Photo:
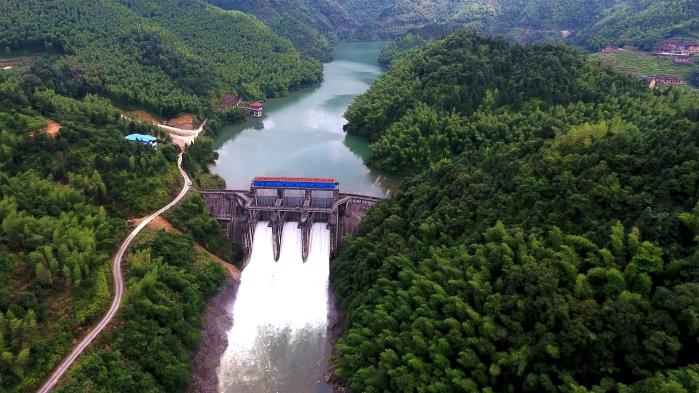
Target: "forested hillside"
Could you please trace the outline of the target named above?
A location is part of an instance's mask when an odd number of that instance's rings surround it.
[[[188,391],[192,372],[189,352],[197,347],[201,340],[201,315],[206,305],[205,300],[216,293],[225,279],[224,270],[205,254],[195,251],[191,240],[184,236],[158,231],[140,235],[129,256],[128,280],[129,292],[124,302],[119,321],[115,322],[113,331],[103,337],[94,348],[81,358],[72,372],[56,391],[63,393],[81,393],[87,391],[126,392],[156,392],[171,393]]]
[[[481,32],[503,35],[515,41],[569,41],[594,51],[606,45],[632,43],[644,49],[651,49],[654,43],[664,38],[699,34],[699,8],[694,0],[596,0],[592,1],[580,0],[505,0],[489,1],[473,0],[423,1],[413,0],[389,1],[338,0],[359,23],[354,36],[361,39],[390,38],[398,37],[396,42],[387,48],[383,56],[384,63],[389,63],[404,52],[437,38],[441,38],[441,34],[434,34],[438,25],[444,30],[469,27]]]
[[[604,12],[598,20],[588,25],[573,37],[574,41],[594,50],[601,48],[609,44],[621,45],[631,43],[645,50],[650,50],[659,39],[670,37],[685,36],[691,33],[699,34],[699,4],[694,0],[627,0]]]
[[[382,66],[387,67],[400,58],[414,53],[422,49],[429,43],[438,39],[442,39],[458,30],[463,28],[458,24],[450,23],[452,24],[432,24],[413,29],[400,36],[388,44],[381,52],[378,60]]]
[[[463,25],[481,28],[494,19],[498,12],[497,2],[482,0],[455,0],[437,1],[407,0],[391,1],[381,0],[377,1],[361,0],[338,0],[359,25],[355,32],[354,36],[361,39],[391,38],[415,28],[437,23],[457,22]]]
[[[349,17],[345,9],[334,0],[206,0],[210,3],[224,9],[233,9],[252,14],[256,16],[267,24],[277,33],[293,42],[299,52],[322,61],[330,61],[332,45],[342,37],[346,37],[355,26],[355,22]]]
[[[599,69],[578,52],[567,47],[554,45],[529,46],[511,45],[502,39],[479,36],[463,30],[447,39],[436,43],[397,64],[351,105],[346,115],[349,122],[344,128],[350,133],[372,139],[372,165],[393,173],[416,172],[446,157],[456,155],[471,147],[485,148],[502,141],[526,140],[534,133],[540,131],[543,119],[550,123],[550,132],[594,120],[605,120],[603,116],[579,118],[579,103],[586,103],[591,107],[608,99],[610,90],[624,91],[641,86],[632,80],[620,78],[610,71]],[[514,127],[518,132],[502,133],[508,127]],[[497,133],[499,138],[489,137]]]
[[[499,0],[495,1],[475,0],[451,0],[445,1],[427,0],[376,1],[358,0],[339,0],[361,24],[357,34],[369,37],[385,37],[403,33],[413,28],[435,23],[439,24],[452,23],[476,28],[482,31],[502,33],[514,28],[528,28],[538,30],[577,30],[597,21],[602,13],[610,7],[619,3],[638,0],[595,0],[591,1],[581,0]]]
[[[421,391],[690,393],[699,390],[698,316],[699,305],[699,96],[677,89],[649,90],[638,83],[597,67],[572,50],[554,46],[528,47],[506,45],[504,41],[460,32],[396,64],[375,86],[350,109],[348,131],[374,138],[374,165],[410,175],[392,198],[372,208],[357,236],[348,240],[332,268],[333,283],[349,327],[337,346],[336,373],[353,392],[408,392]]]
[[[135,124],[125,124],[108,101],[90,94],[80,101],[54,94],[36,75],[2,72],[0,80],[0,392],[33,392],[67,353],[73,342],[100,318],[111,301],[111,256],[126,234],[125,218],[156,210],[168,201],[179,177],[175,164],[177,151],[164,143],[158,150],[124,141],[126,133],[150,131]],[[44,130],[49,118],[61,128],[50,136]],[[208,273],[200,279],[214,286],[221,281]],[[158,277],[158,272],[151,272],[148,277]],[[153,342],[154,337],[146,337],[144,342]],[[201,262],[199,269],[211,263]],[[171,268],[167,274],[177,274]]]
[[[46,54],[35,64],[36,74],[61,94],[78,97],[91,93],[103,95],[120,105],[143,107],[161,115],[172,116],[184,111],[200,114],[210,108],[218,95],[226,91],[254,98],[272,97],[286,94],[289,90],[318,81],[321,74],[321,63],[300,56],[289,41],[278,36],[253,17],[239,12],[222,10],[198,0],[177,1],[173,0],[157,1],[153,0],[39,1],[0,0],[0,7],[0,46],[8,54]]]

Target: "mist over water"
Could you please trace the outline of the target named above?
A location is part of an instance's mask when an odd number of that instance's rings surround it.
[[[272,232],[268,222],[260,222],[256,227],[252,251],[249,263],[243,272],[236,300],[232,306],[233,326],[228,335],[228,346],[222,358],[218,374],[219,380],[219,391],[224,393],[323,392],[329,389],[321,379],[327,367],[330,350],[327,336],[330,235],[325,223],[315,223],[311,230],[309,257],[305,264],[302,259],[301,232],[296,222],[285,223],[279,261],[274,262]]]

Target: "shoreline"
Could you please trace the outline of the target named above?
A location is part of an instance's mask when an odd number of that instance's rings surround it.
[[[218,379],[217,372],[221,357],[227,348],[228,340],[227,334],[233,323],[233,319],[228,310],[228,306],[234,302],[240,283],[239,279],[230,278],[217,294],[208,301],[203,320],[202,331],[202,341],[198,348],[190,355],[190,361],[192,365],[192,381],[188,393],[218,393]]]
[[[344,334],[346,330],[346,320],[339,307],[336,296],[332,288],[331,283],[328,289],[328,318],[327,335],[330,348],[330,356],[327,369],[323,376],[324,381],[332,388],[333,393],[351,393],[350,391],[335,374],[335,370],[333,360],[338,354],[336,347],[337,342]]]

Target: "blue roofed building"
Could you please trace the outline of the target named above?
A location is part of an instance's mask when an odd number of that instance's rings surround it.
[[[153,148],[157,148],[157,138],[154,137],[150,135],[140,134],[131,134],[127,136],[126,135],[125,139],[134,142],[146,145],[149,145],[153,147]]]

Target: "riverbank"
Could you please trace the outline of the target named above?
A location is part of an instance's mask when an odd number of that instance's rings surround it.
[[[189,392],[194,393],[218,393],[218,380],[217,371],[222,356],[228,345],[228,333],[233,323],[233,318],[229,311],[229,307],[235,300],[240,283],[239,279],[230,278],[218,294],[209,300],[204,317],[202,336],[202,341],[197,351],[191,355],[191,361],[193,365],[192,382]]]
[[[328,324],[327,333],[330,345],[331,345],[331,359],[324,375],[325,382],[332,387],[333,393],[350,393],[350,391],[337,376],[332,361],[338,354],[336,347],[337,342],[343,335],[347,328],[345,316],[340,310],[337,303],[337,299],[331,287],[329,288],[328,317]]]

